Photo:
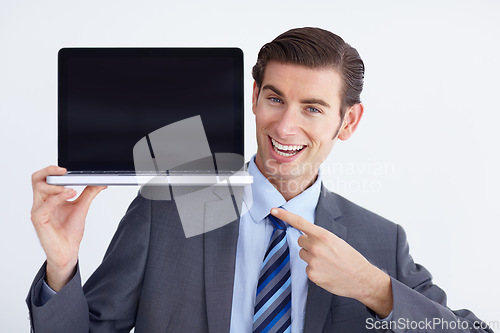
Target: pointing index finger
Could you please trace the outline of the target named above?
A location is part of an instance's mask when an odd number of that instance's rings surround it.
[[[271,208],[271,214],[276,217],[286,222],[293,227],[301,231],[308,236],[312,235],[312,236],[316,235],[318,231],[317,229],[318,227],[303,218],[284,209],[280,208]]]

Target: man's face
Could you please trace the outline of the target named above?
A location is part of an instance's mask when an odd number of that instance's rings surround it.
[[[275,181],[302,188],[306,187],[314,181],[317,175],[319,165],[326,159],[336,140],[341,123],[340,111],[341,105],[340,91],[342,81],[337,71],[332,68],[313,69],[302,66],[275,62],[269,62],[266,67],[260,93],[258,87],[254,84],[253,97],[253,112],[256,117],[256,123],[258,150],[256,157],[256,163],[261,172],[275,185]]]

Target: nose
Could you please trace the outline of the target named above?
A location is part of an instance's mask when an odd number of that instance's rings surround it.
[[[288,107],[279,114],[279,119],[276,120],[276,128],[275,126],[276,134],[282,138],[284,138],[298,134],[299,122],[299,117],[297,112],[290,107]]]

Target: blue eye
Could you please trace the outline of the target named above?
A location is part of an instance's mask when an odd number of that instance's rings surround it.
[[[271,97],[268,99],[272,102],[276,103],[280,103],[282,102],[281,99],[275,97]]]
[[[322,112],[318,109],[313,107],[307,107],[306,109],[310,111],[312,112],[310,113],[320,113]]]

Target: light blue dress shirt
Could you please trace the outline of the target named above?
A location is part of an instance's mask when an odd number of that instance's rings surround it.
[[[319,174],[314,184],[297,196],[287,202],[271,183],[264,177],[255,164],[255,155],[250,161],[248,169],[249,174],[253,176],[253,184],[246,187],[243,197],[243,203],[242,216],[240,220],[239,236],[237,244],[236,263],[234,281],[230,333],[252,332],[252,329],[256,291],[262,263],[273,229],[268,217],[271,209],[275,207],[281,207],[314,223],[315,211],[319,198],[321,187],[321,178]],[[293,227],[287,227],[287,237],[290,253],[290,262],[292,297],[291,313],[292,327],[291,331],[295,333],[303,331],[304,318],[307,295],[308,278],[305,269],[307,265],[299,256],[300,247],[297,242],[302,233]]]

